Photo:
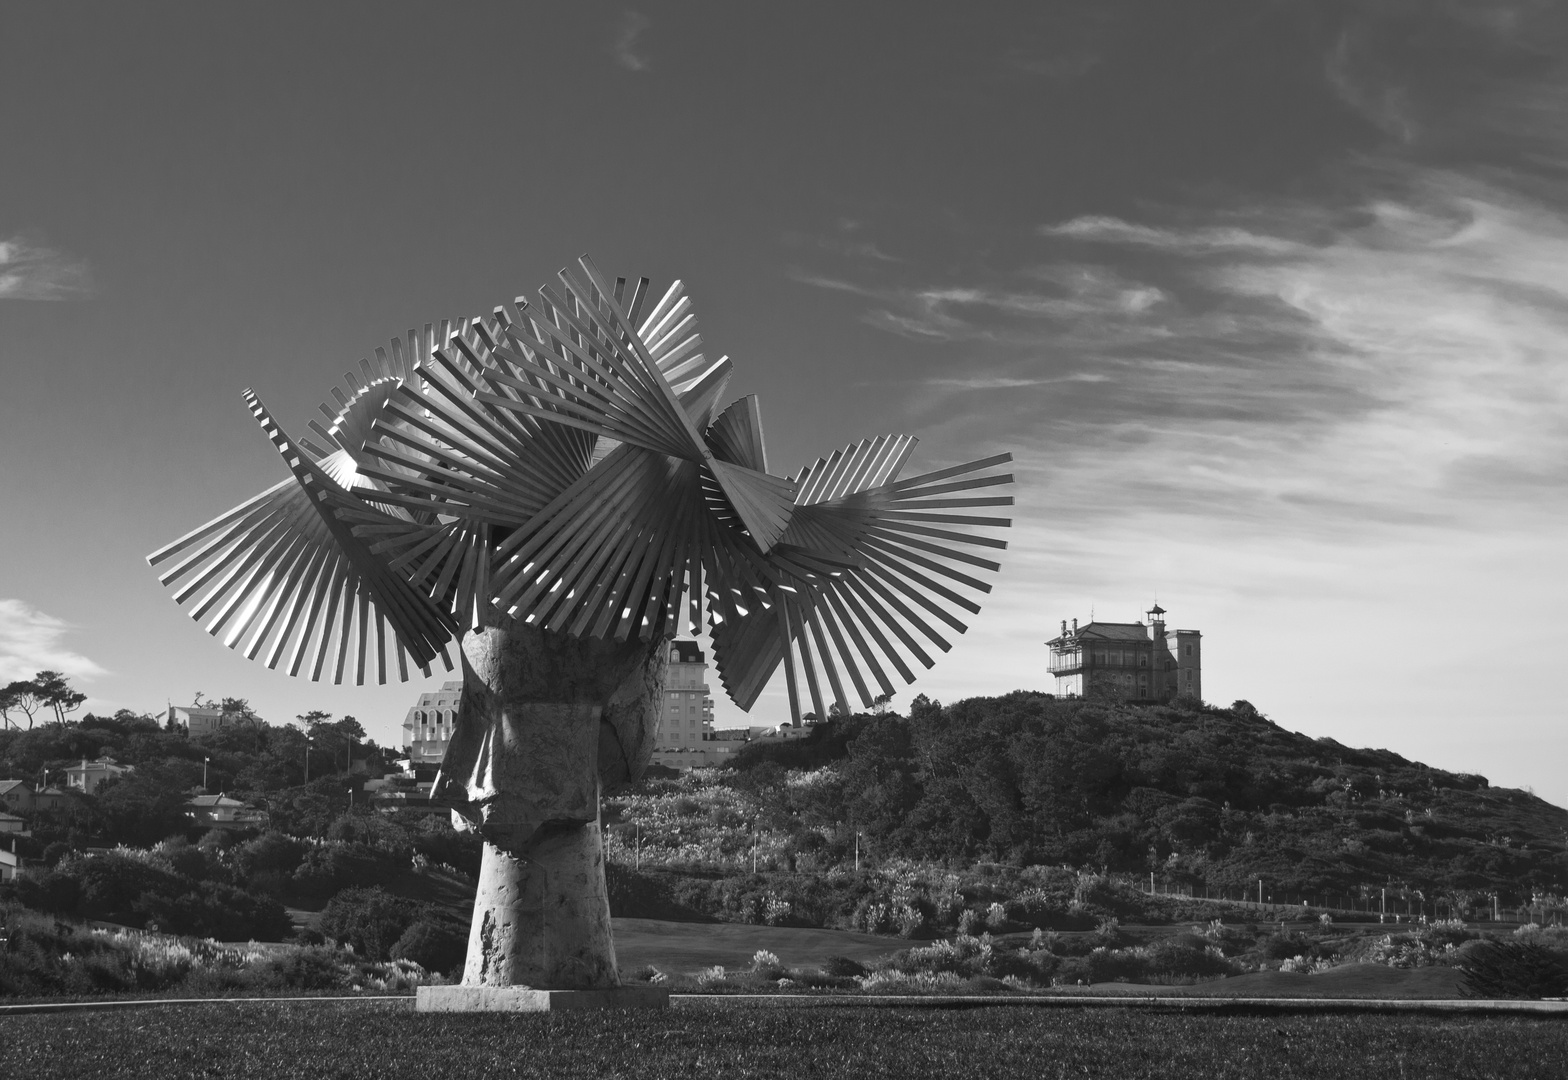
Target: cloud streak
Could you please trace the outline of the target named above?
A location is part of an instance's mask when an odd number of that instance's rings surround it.
[[[72,628],[68,623],[47,614],[19,599],[0,598],[0,683],[30,678],[40,670],[55,670],[76,678],[90,678],[104,674],[104,669],[95,662],[65,646],[64,639]]]
[[[1335,211],[1303,204],[1260,205],[1226,223],[1151,224],[1108,217],[1076,218],[1041,228],[1045,259],[983,280],[923,285],[873,285],[801,274],[797,280],[867,298],[866,323],[907,338],[961,348],[961,372],[948,359],[915,383],[927,397],[910,406],[969,440],[977,431],[1009,433],[1037,459],[1057,512],[1080,524],[1151,510],[1282,526],[1322,535],[1341,528],[1468,527],[1480,511],[1536,513],[1542,491],[1568,490],[1568,477],[1542,464],[1568,456],[1568,370],[1557,358],[1568,333],[1568,215],[1552,203],[1455,172],[1427,171],[1400,189]],[[987,388],[1013,391],[1003,399],[966,393]]]
[[[0,300],[60,301],[87,296],[92,292],[87,264],[56,250],[18,236],[0,242]]]
[[[642,36],[652,23],[647,16],[632,10],[627,10],[622,13],[617,27],[613,50],[616,63],[626,70],[639,73],[650,70],[651,60],[639,46]]]

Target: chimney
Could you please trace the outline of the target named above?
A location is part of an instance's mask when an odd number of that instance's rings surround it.
[[[1075,618],[1073,618],[1072,623],[1072,629],[1074,634],[1076,634],[1078,630],[1078,620]]]

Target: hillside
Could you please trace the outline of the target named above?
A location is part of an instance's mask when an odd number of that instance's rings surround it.
[[[1357,749],[1283,730],[1243,701],[1227,709],[1204,706],[1136,707],[1101,701],[1059,701],[1043,694],[1016,692],[1003,697],[969,699],[946,707],[917,697],[909,717],[865,716],[829,722],[798,743],[746,749],[727,784],[756,798],[775,821],[792,823],[794,848],[801,853],[845,846],[835,822],[849,823],[878,853],[934,861],[1089,866],[1155,876],[1159,886],[1242,895],[1262,877],[1272,892],[1351,894],[1389,886],[1472,899],[1497,890],[1505,903],[1526,903],[1534,891],[1562,894],[1568,879],[1568,812],[1523,791],[1492,788],[1484,777],[1438,770],[1386,750]],[[790,769],[817,769],[806,784]]]

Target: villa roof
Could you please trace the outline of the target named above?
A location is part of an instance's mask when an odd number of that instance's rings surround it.
[[[19,787],[27,788],[25,782],[20,780],[0,780],[0,796],[12,791]]]
[[[239,800],[230,798],[222,793],[215,795],[209,795],[195,796],[187,802],[187,806],[198,808],[208,808],[224,806],[242,807],[248,805]]]
[[[1149,641],[1147,629],[1142,623],[1125,623],[1091,622],[1079,628],[1078,636],[1108,640],[1126,640]]]
[[[131,771],[132,766],[123,766],[110,757],[101,757],[95,760],[84,761],[80,764],[68,767],[64,771],[68,773],[105,770],[111,770],[119,772]]]
[[[696,641],[678,640],[671,643],[677,651],[681,662],[688,663],[698,663],[703,662],[704,656]]]

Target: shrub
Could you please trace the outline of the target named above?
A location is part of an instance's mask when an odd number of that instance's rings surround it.
[[[829,956],[822,966],[825,974],[835,977],[857,977],[864,976],[867,972],[865,966],[850,958],[842,956]]]
[[[390,956],[395,959],[408,959],[429,971],[450,975],[458,972],[466,960],[467,940],[465,935],[449,923],[426,917],[414,921],[390,949]]]
[[[239,846],[234,855],[234,861],[240,873],[256,887],[272,892],[279,892],[304,859],[307,849],[305,844],[294,837],[275,831],[269,831]]]
[[[346,888],[374,885],[394,877],[406,860],[399,862],[389,855],[356,843],[331,842],[309,848],[291,877],[291,887],[306,896],[328,897]]]
[[[184,891],[169,893],[150,892],[139,899],[135,906],[145,926],[174,933],[228,941],[266,940],[279,941],[288,935],[291,925],[286,909],[274,898],[258,896],[219,882],[201,881]]]
[[[346,989],[342,965],[334,950],[317,946],[305,946],[292,949],[268,961],[268,968],[285,987],[309,990]]]
[[[420,912],[414,902],[389,894],[378,886],[344,889],[328,903],[320,918],[320,929],[326,935],[352,947],[357,954],[376,961],[387,959],[393,947],[419,918]]]
[[[219,881],[199,880],[173,871],[171,860],[207,867],[204,854],[181,843],[168,852],[121,849],[101,855],[66,858],[57,868],[19,880],[18,897],[27,906],[60,915],[77,915],[139,928],[147,927],[171,933],[228,940],[281,940],[290,930],[286,909],[270,897],[258,896]]]
[[[1568,963],[1561,954],[1535,941],[1481,941],[1466,948],[1461,968],[1460,990],[1463,996],[1474,998],[1542,998],[1568,995]]]

